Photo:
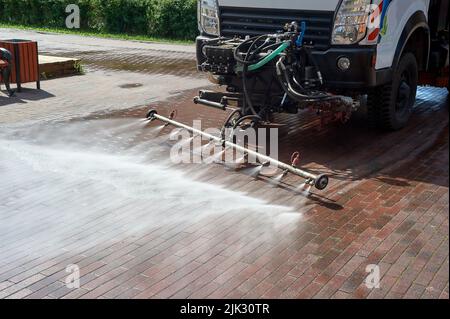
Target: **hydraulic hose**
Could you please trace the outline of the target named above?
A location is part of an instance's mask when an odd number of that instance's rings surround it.
[[[247,73],[259,70],[279,56],[292,44],[292,40],[287,40],[281,43],[270,44],[269,40],[271,39],[271,35],[264,35],[251,38],[246,40],[235,49],[234,54],[236,61],[243,65],[242,76],[243,92],[245,97],[245,101],[253,116],[259,116],[253,105],[248,86]],[[287,69],[284,63],[286,56],[281,56],[276,64],[276,72],[282,88],[289,97],[298,102],[319,102],[339,100],[346,101],[345,97],[323,93],[307,92],[294,77],[295,84],[300,88],[303,93],[297,91],[294,87]],[[313,64],[317,71],[317,75],[321,83],[324,83],[317,64],[311,53],[305,48],[306,53]],[[263,50],[267,51],[273,47],[276,48],[260,60],[254,58]],[[239,52],[245,45],[249,45],[245,57],[241,60]],[[258,44],[265,36],[266,39],[259,47]]]
[[[314,68],[315,67],[317,75],[319,80],[322,85],[324,84],[323,81],[323,77],[318,64],[316,60],[312,54],[310,50],[304,47],[303,48],[303,49],[306,53],[309,59],[313,64]]]
[[[282,43],[278,48],[268,55],[263,59],[256,63],[249,66],[248,69],[250,71],[255,71],[259,69],[264,66],[275,58],[281,53],[287,49],[291,44],[290,40]]]
[[[263,35],[246,40],[235,49],[234,54],[236,60],[244,65],[242,72],[243,89],[246,103],[254,116],[258,116],[258,115],[253,105],[248,88],[247,77],[247,71],[255,71],[261,68],[274,59],[281,53],[287,49],[290,45],[292,41],[286,41],[281,44],[273,44],[266,46],[267,40],[258,48],[250,55],[251,52],[256,43],[265,37],[268,39],[271,37],[268,35]],[[278,45],[277,49],[258,62],[253,61],[253,57],[259,53],[262,49],[266,49],[276,45]],[[250,46],[244,59],[240,59],[238,53],[241,47],[253,41],[253,42]]]
[[[261,35],[263,36],[259,36],[248,39],[243,42],[236,47],[234,51],[234,59],[238,62],[244,65],[250,65],[256,62],[252,61],[248,61],[248,54],[251,50],[254,45],[261,39],[266,38],[269,36],[267,35]],[[252,43],[250,47],[244,60],[240,58],[238,52],[239,54],[240,50],[243,46],[249,44],[247,43]]]
[[[254,107],[249,94],[247,84],[247,75],[246,75],[248,67],[249,66],[245,65],[244,66],[242,73],[242,77],[243,89],[246,103],[250,109],[253,115],[258,115]]]
[[[242,117],[241,111],[238,108],[231,113],[230,114],[227,118],[222,128],[221,133],[222,139],[225,139],[225,131],[227,127],[230,123],[232,119],[235,115],[239,113],[240,117]]]
[[[245,116],[241,118],[237,121],[233,127],[234,131],[235,130],[239,127],[240,124],[246,120],[255,120],[259,121],[263,120],[257,115],[248,115],[250,116]]]
[[[245,101],[249,108],[253,116],[259,116],[254,107],[252,102],[248,88],[247,81],[247,73],[253,62],[252,58],[264,48],[267,49],[265,46],[266,41],[250,55],[251,51],[257,42],[265,37],[269,39],[269,35],[261,36],[250,39],[245,42],[237,47],[234,54],[237,58],[240,47],[245,43],[246,44],[253,40],[253,42],[250,46],[244,59],[238,62],[242,61],[244,66],[242,72],[243,92],[244,90]],[[279,50],[284,45],[280,45],[274,52],[278,52],[269,59],[264,59],[256,63],[257,64],[265,60],[264,64],[261,65],[257,68],[255,70],[261,67],[271,61],[283,51],[287,48],[287,46]],[[271,47],[271,45],[268,46]]]
[[[299,102],[318,102],[336,100],[342,99],[342,96],[335,96],[327,94],[322,94],[314,96],[315,95],[308,95],[302,94],[298,92],[293,88],[285,67],[283,62],[285,57],[280,57],[276,65],[277,75],[280,81],[282,87],[286,94],[290,97]]]

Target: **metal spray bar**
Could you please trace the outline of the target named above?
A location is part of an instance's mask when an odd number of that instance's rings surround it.
[[[266,164],[270,164],[279,168],[287,173],[289,172],[305,179],[307,184],[314,186],[319,190],[323,190],[328,186],[329,178],[326,174],[319,175],[315,175],[298,168],[293,164],[290,165],[279,161],[275,159],[252,150],[246,148],[231,142],[186,125],[169,118],[159,115],[156,110],[150,110],[146,118],[150,121],[158,120],[169,125],[182,129],[184,129],[192,133],[203,137],[211,141],[214,141],[221,144],[224,148],[228,147],[238,151],[255,157],[262,163]]]

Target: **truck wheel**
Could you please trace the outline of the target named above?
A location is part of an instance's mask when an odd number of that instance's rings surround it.
[[[368,117],[371,125],[387,130],[398,130],[403,128],[407,125],[412,113],[416,98],[418,82],[418,65],[415,56],[411,53],[405,53],[401,59],[394,73],[392,82],[376,88],[368,94]]]

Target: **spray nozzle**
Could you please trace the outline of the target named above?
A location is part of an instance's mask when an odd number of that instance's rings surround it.
[[[169,120],[174,120],[176,117],[178,113],[177,110],[173,110],[170,114],[169,116]],[[166,127],[170,125],[171,124],[167,123],[165,125]]]

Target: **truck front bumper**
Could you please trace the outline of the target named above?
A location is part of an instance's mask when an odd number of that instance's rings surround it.
[[[351,47],[342,48],[333,47],[325,51],[311,51],[314,57],[324,79],[326,87],[332,89],[363,90],[369,88],[378,86],[389,82],[392,77],[392,72],[391,68],[376,70],[374,66],[376,59],[376,46],[364,47],[357,47],[353,46]],[[205,41],[212,39],[204,36],[200,36],[196,38],[197,56],[197,63],[199,70],[201,65],[206,59],[202,52]],[[338,60],[343,57],[350,59],[350,67],[346,70],[341,70],[338,66]]]
[[[312,53],[325,81],[325,86],[334,89],[363,89],[378,86],[389,82],[392,76],[392,72],[391,68],[376,70],[374,66],[376,61],[376,47],[352,47],[350,48],[331,48],[325,51],[313,51]],[[338,66],[338,60],[342,58],[347,58],[350,62],[350,67],[346,70],[341,70]]]

